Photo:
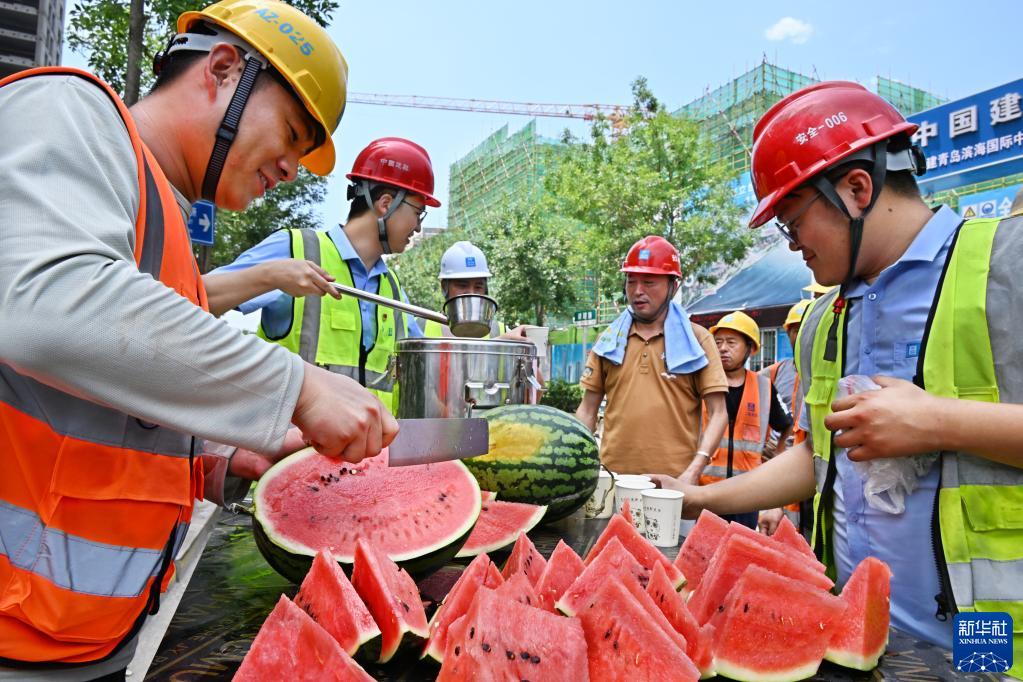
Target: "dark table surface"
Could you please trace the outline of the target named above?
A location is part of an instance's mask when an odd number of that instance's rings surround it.
[[[259,553],[252,538],[250,518],[243,514],[226,514],[217,524],[145,680],[229,680],[237,669],[257,632],[282,592],[293,597],[298,588],[270,569]],[[922,681],[929,680],[999,680],[1000,676],[980,674],[958,674],[953,672],[948,652],[892,629],[888,650],[877,670],[867,673],[847,670],[825,662],[814,679],[838,682],[868,680]],[[606,524],[606,520],[585,520],[580,512],[566,519],[531,531],[529,536],[543,556],[548,556],[562,538],[581,555],[585,555]],[[416,681],[433,679],[437,668],[408,659],[379,667],[366,666],[367,671],[380,681]],[[424,601],[437,601],[445,595],[460,573],[461,566],[449,566],[420,583]],[[679,548],[662,550],[673,559]]]

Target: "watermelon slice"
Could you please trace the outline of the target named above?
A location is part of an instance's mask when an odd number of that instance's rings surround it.
[[[589,674],[591,680],[624,681],[638,680],[659,681],[690,681],[699,679],[700,673],[681,647],[652,621],[648,612],[619,580],[606,580],[597,592],[593,603],[578,614],[587,642]]]
[[[759,543],[742,534],[736,534],[727,539],[715,554],[698,588],[692,595],[687,605],[699,624],[706,623],[725,601],[729,592],[745,569],[751,565],[763,566],[781,575],[801,581],[806,589],[815,588],[826,591],[833,587],[832,581],[823,574],[818,572],[801,561],[795,562],[778,550]]]
[[[633,517],[631,511],[630,504],[628,499],[623,499],[622,505],[619,509],[619,515],[626,520],[631,524],[633,523]]]
[[[783,516],[781,521],[775,532],[771,537],[773,540],[786,545],[798,551],[806,556],[809,561],[817,562],[817,559],[812,549],[804,537],[799,532],[792,523],[787,516]]]
[[[567,615],[574,616],[592,603],[601,585],[616,577],[622,581],[631,580],[645,590],[649,580],[649,572],[628,552],[617,538],[612,538],[601,553],[582,573],[555,604],[556,609]]]
[[[356,544],[352,583],[375,619],[382,635],[380,662],[386,662],[392,658],[404,640],[409,640],[409,644],[428,638],[429,631],[424,609],[418,589],[409,574],[402,570],[381,551],[377,550],[365,540],[359,539]]]
[[[532,585],[536,585],[545,569],[547,562],[524,533],[520,533],[511,554],[502,571],[502,577],[506,580],[516,573],[520,572],[524,573]]]
[[[491,491],[487,491],[481,490],[481,498],[483,503],[496,500],[497,498],[497,493]]]
[[[809,555],[787,543],[779,542],[772,537],[762,534],[739,523],[731,523],[722,541],[726,541],[733,535],[742,535],[764,546],[781,552],[795,563],[801,563],[811,567],[820,573],[824,573],[826,569],[824,565],[818,561],[811,551]]]
[[[846,613],[828,647],[825,658],[842,666],[867,671],[876,667],[879,659],[887,648],[890,620],[889,604],[891,571],[887,564],[874,557],[867,557],[857,566],[841,593],[840,597],[848,606]]]
[[[504,579],[494,563],[490,562],[485,576],[483,582],[483,586],[491,589],[495,589],[504,583]]]
[[[271,567],[295,583],[301,583],[317,551],[325,546],[348,573],[354,560],[356,539],[363,537],[413,575],[423,576],[448,563],[461,548],[480,514],[481,498],[478,483],[463,463],[454,461],[408,467],[388,467],[386,448],[380,455],[352,464],[319,454],[310,447],[280,460],[261,477],[253,493],[254,509],[253,531],[258,548]]]
[[[559,540],[558,544],[552,553],[542,576],[537,586],[537,592],[540,603],[540,607],[552,612],[556,612],[555,603],[582,573],[585,567],[581,559],[563,540]]]
[[[439,662],[442,661],[449,628],[452,622],[467,612],[478,591],[489,575],[496,575],[496,580],[504,581],[486,554],[478,556],[467,566],[429,622],[429,639],[421,657],[429,657]]]
[[[354,656],[358,649],[380,636],[380,631],[372,616],[339,565],[322,549],[313,560],[312,566],[295,598],[295,603],[303,609],[333,637],[349,655]]]
[[[469,612],[452,624],[438,682],[464,681],[543,680],[573,682],[588,682],[587,645],[579,619],[566,618],[510,600],[491,590],[480,590]]]
[[[527,533],[539,523],[547,511],[547,507],[527,504],[495,501],[486,501],[482,506],[482,511],[467,540],[455,557],[466,558],[499,550],[515,542],[520,533]]]
[[[715,663],[718,674],[737,680],[754,682],[800,680],[814,675],[847,607],[842,600],[827,592],[808,587],[805,583],[782,576],[760,566],[750,566],[743,572],[712,622],[716,629]]]
[[[534,608],[539,608],[539,599],[535,589],[525,574],[520,572],[512,575],[499,587],[495,591],[502,596]]]
[[[702,630],[690,612],[680,594],[675,590],[662,566],[658,563],[653,570],[647,592],[675,630],[683,636],[687,643],[686,650],[687,654],[700,671],[702,677],[714,676],[712,627],[708,624],[706,630]]]
[[[675,567],[679,569],[686,579],[685,591],[693,591],[698,587],[710,561],[728,529],[728,522],[711,512],[704,510],[700,515],[696,523],[684,542],[674,563]]]
[[[685,579],[681,571],[670,562],[652,543],[639,533],[630,521],[626,520],[624,516],[616,515],[610,519],[607,526],[588,553],[584,561],[584,565],[589,565],[604,550],[611,538],[617,538],[645,569],[651,572],[655,565],[662,565],[676,589],[684,585]]]
[[[286,680],[297,682],[329,680],[340,682],[372,682],[372,678],[343,650],[336,640],[304,611],[282,595],[274,609],[263,624],[233,679],[239,682],[263,682],[267,680]]]

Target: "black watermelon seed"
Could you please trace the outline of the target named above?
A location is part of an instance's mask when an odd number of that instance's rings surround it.
[[[749,610],[749,603],[745,603],[744,606],[744,613],[748,612]]]
[[[533,664],[539,664],[541,660],[539,656],[534,656],[530,659]]]
[[[485,642],[481,644],[481,648],[483,652],[488,653],[491,651],[491,647],[487,642],[486,644]]]
[[[724,609],[724,605],[720,605],[717,607],[717,611],[720,613],[724,612],[725,608]]]
[[[604,639],[606,639],[610,638],[612,634],[612,630],[610,629],[609,629],[605,632],[604,637]]]
[[[310,489],[314,492],[318,492],[320,488],[314,485],[309,485]]]
[[[471,627],[470,629],[469,636],[471,640],[474,636],[475,631],[474,627]]]
[[[520,653],[520,657],[524,660],[529,660],[530,656],[531,655],[527,652],[524,651]]]
[[[526,603],[527,605],[531,605],[531,599],[527,594],[526,599]]]
[[[410,612],[410,608],[405,602],[401,601],[400,603],[403,608],[404,608],[406,612]]]
[[[454,652],[456,656],[460,655],[460,646],[456,646],[454,650]]]
[[[515,656],[514,652],[510,650],[506,650],[506,657],[510,660],[514,660]]]
[[[613,642],[613,646],[614,650],[618,650],[619,648],[619,644],[617,639]]]

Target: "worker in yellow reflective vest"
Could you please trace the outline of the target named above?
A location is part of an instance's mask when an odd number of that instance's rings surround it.
[[[1023,255],[1023,216],[964,221],[946,206],[933,210],[922,200],[914,176],[924,172],[923,155],[910,139],[917,128],[885,101],[854,82],[825,82],[797,91],[772,107],[755,127],[752,160],[753,185],[760,200],[750,224],[756,228],[773,218],[822,285],[841,285],[813,303],[802,322],[796,355],[806,406],[802,419],[808,439],[744,476],[704,487],[690,487],[663,477],[660,484],[686,490],[684,515],[690,518],[702,509],[731,514],[814,494],[814,549],[841,586],[860,559],[873,554],[892,568],[891,613],[893,626],[939,646],[952,648],[956,612],[977,612],[990,623],[1003,622],[997,612],[1012,616],[1014,662],[1007,674],[1023,680],[1023,365],[1019,340],[1023,335],[1023,282],[1017,274]],[[865,487],[872,474],[862,474],[852,463],[872,461],[897,457],[906,474],[899,484],[903,505],[887,508]],[[881,389],[837,399],[839,379],[855,375],[871,376]]]
[[[469,241],[458,241],[445,251],[441,259],[438,278],[445,300],[461,295],[473,294],[480,295],[488,295],[488,282],[492,275],[484,252]],[[418,318],[417,320],[426,338],[454,337],[447,326],[435,321]],[[504,324],[495,319],[491,324],[490,333],[483,338],[494,338],[506,333],[506,328]]]

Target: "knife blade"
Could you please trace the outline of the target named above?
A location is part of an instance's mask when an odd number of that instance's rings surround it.
[[[393,467],[425,464],[466,458],[486,454],[489,449],[489,426],[487,420],[480,418],[425,418],[421,419],[398,419],[399,432],[388,448],[388,465]]]

